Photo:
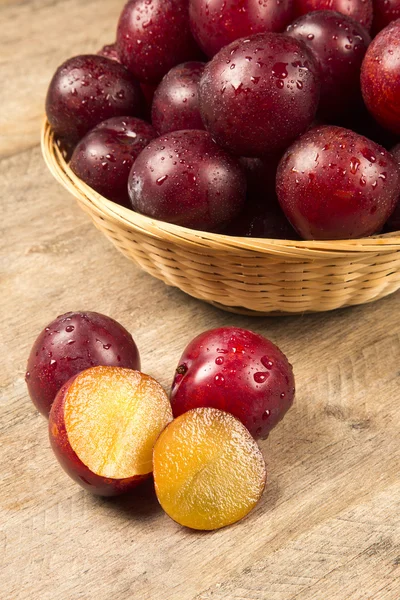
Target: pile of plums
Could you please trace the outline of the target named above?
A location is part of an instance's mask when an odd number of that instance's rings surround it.
[[[207,331],[192,340],[183,353],[174,376],[170,398],[156,380],[140,371],[141,365],[138,349],[132,337],[122,325],[107,316],[92,312],[70,312],[58,317],[39,334],[30,352],[26,381],[31,399],[39,411],[49,418],[49,434],[52,449],[64,470],[80,485],[95,494],[113,496],[128,492],[153,474],[156,493],[161,506],[178,523],[196,529],[215,529],[234,523],[248,514],[261,497],[266,483],[266,465],[255,439],[265,438],[291,407],[295,395],[293,368],[280,349],[264,337],[248,330],[230,327]]]
[[[400,25],[400,0],[183,0],[129,0],[120,16],[115,43],[106,46],[95,55],[75,56],[60,66],[53,77],[47,94],[46,109],[48,120],[60,143],[73,150],[69,166],[76,175],[104,197],[152,218],[193,229],[242,236],[313,240],[358,238],[400,228]]]

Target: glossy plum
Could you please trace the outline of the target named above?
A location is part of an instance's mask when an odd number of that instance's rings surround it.
[[[49,434],[51,446],[59,462],[67,474],[82,487],[95,494],[103,496],[116,496],[131,490],[152,474],[152,453],[154,445],[161,432],[172,419],[172,412],[168,397],[159,383],[149,376],[134,370],[115,367],[96,366],[77,374],[61,387],[51,408],[49,420]]]
[[[370,45],[363,61],[361,72],[361,89],[366,106],[378,123],[396,135],[400,135],[400,19],[389,25],[376,36]]]
[[[198,86],[205,67],[205,63],[199,62],[188,62],[177,66],[170,70],[168,74],[162,80],[155,93],[152,105],[152,123],[159,135],[173,131],[189,129],[204,129],[200,113],[199,104]]]
[[[329,119],[334,118],[350,111],[361,99],[360,76],[361,65],[371,39],[367,31],[362,25],[350,18],[335,12],[326,10],[313,12],[302,16],[289,26],[286,31],[287,35],[305,43],[313,54],[318,62],[321,72],[321,92],[319,112],[322,118]]]
[[[75,174],[92,188],[105,197],[124,206],[130,207],[127,183],[130,171],[133,164],[140,153],[157,134],[151,125],[139,119],[132,117],[114,117],[103,122],[88,133],[78,144],[73,153],[70,165]]]
[[[226,153],[214,143],[208,132],[195,130],[186,130],[167,134],[154,140],[144,149],[135,162],[130,173],[128,187],[133,209],[141,213],[156,219],[195,229],[214,231],[231,221],[240,212],[245,199],[246,183],[245,176],[237,160]]]
[[[297,16],[303,15],[318,10],[332,10],[350,17],[357,21],[369,30],[372,24],[373,12],[373,4],[372,0],[294,0],[294,15]]]
[[[44,415],[48,416],[51,406],[58,391],[64,383],[81,371],[95,365],[107,365],[124,367],[132,369],[140,369],[140,359],[137,347],[132,337],[124,327],[109,317],[93,312],[70,312],[58,317],[52,322],[40,333],[31,350],[27,365],[26,382],[30,396],[37,409]]]
[[[247,208],[232,222],[224,232],[227,235],[243,237],[277,239],[296,240],[300,238],[288,221],[279,205],[274,202],[262,208]]]
[[[57,136],[75,142],[82,138],[88,131],[106,119],[117,116],[141,116],[143,108],[143,98],[139,85],[125,67],[113,60],[97,55],[80,55],[72,58],[63,63],[57,70],[52,79],[47,93],[46,104],[46,112],[49,123]]]
[[[264,159],[256,158],[241,157],[239,161],[245,173],[247,182],[246,201],[246,208],[253,209],[263,208],[267,205],[278,205],[275,189],[276,171],[282,155],[282,153],[279,153]]]
[[[364,237],[379,232],[393,210],[400,191],[400,174],[393,156],[374,142],[349,130],[333,126],[323,126],[311,130],[304,135],[287,150],[280,163],[277,174],[277,190],[278,198],[284,212],[291,223],[304,239],[343,239]]]
[[[292,367],[283,353],[271,342],[262,336],[247,330],[231,327],[226,327],[207,331],[198,336],[186,347],[177,368],[171,391],[171,404],[175,418],[191,409],[201,407],[212,407],[231,413],[241,421],[255,438],[265,438],[271,430],[283,417],[292,404],[294,397],[294,379]]]
[[[373,0],[374,13],[372,29],[373,34],[376,35],[391,22],[400,18],[400,0]]]
[[[258,33],[271,32],[281,32],[292,19],[293,15],[292,6],[294,0],[189,0],[189,6],[190,24],[192,32],[199,45],[208,57],[212,57],[223,47],[237,39]]]
[[[305,45],[285,35],[276,33],[267,33],[236,41],[225,47],[207,64],[199,86],[200,106],[203,122],[214,138],[223,148],[235,154],[250,157],[271,154],[285,148],[310,126],[317,109],[320,89],[319,70],[317,63]]]
[[[117,47],[116,43],[111,43],[113,44],[106,45],[101,48],[97,53],[97,55],[102,56],[115,61],[121,63],[118,53]]]
[[[387,231],[400,231],[400,194],[394,211],[389,218],[386,224],[385,229]],[[391,152],[395,159],[397,164],[400,171],[400,144],[397,144],[391,151]]]
[[[118,51],[122,62],[141,82],[158,83],[171,68],[183,62],[200,59],[201,54],[191,34],[189,25],[188,0],[130,0],[123,9],[120,17],[117,32],[117,39]]]

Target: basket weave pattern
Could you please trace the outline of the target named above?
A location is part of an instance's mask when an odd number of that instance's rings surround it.
[[[374,301],[400,289],[400,232],[356,240],[326,241],[295,241],[243,238],[200,232],[157,221],[136,213],[103,198],[74,175],[59,148],[49,125],[45,120],[42,131],[42,152],[48,167],[56,179],[75,196],[82,209],[88,213],[96,226],[125,255],[153,276],[179,288],[190,295],[231,311],[244,314],[299,313],[329,310]]]

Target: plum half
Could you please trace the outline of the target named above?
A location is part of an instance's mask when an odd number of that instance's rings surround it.
[[[289,148],[281,160],[277,173],[277,195],[282,208],[290,222],[302,237],[309,240],[344,239],[363,237],[379,232],[394,209],[400,190],[400,173],[395,160],[389,152],[374,142],[349,130],[334,126],[322,126],[313,129],[306,133]]]
[[[68,475],[83,487],[95,494],[106,496],[115,496],[130,490],[152,474],[152,453],[154,445],[161,432],[172,419],[171,407],[167,396],[160,384],[147,375],[130,369],[98,366],[83,371],[64,384],[58,393],[51,409],[49,421],[49,435],[52,448],[59,462]]]
[[[201,113],[204,124],[218,144],[228,151],[241,156],[256,157],[274,153],[285,148],[309,127],[314,118],[318,105],[320,90],[319,68],[313,56],[304,44],[283,34],[273,33],[266,33],[239,40],[223,48],[206,66],[199,88]]]
[[[281,32],[292,19],[292,0],[281,0],[277,1],[265,0],[189,0],[189,6],[190,24],[193,35],[201,48],[209,57],[213,57],[221,48],[240,38],[258,33],[269,32]]]
[[[208,132],[196,130],[185,130],[166,134],[154,140],[146,147],[135,161],[129,177],[128,188],[133,210],[159,220],[195,229],[214,231],[229,223],[240,211],[244,203],[246,188],[245,176],[237,160],[225,152],[215,144]]]
[[[108,118],[119,116],[141,116],[143,109],[143,97],[138,83],[123,65],[114,60],[96,55],[82,55],[68,59],[56,71],[49,85],[46,100],[46,112],[49,123],[56,135],[71,142],[76,142],[80,139],[92,128]]]
[[[161,434],[155,445],[153,454],[155,491],[161,506],[172,519],[183,526],[199,530],[213,530],[233,524],[246,516],[255,506],[261,497],[265,487],[267,474],[264,459],[257,444],[243,425],[230,414],[211,408],[199,408],[188,412],[173,421]]]
[[[62,385],[79,372],[96,365],[107,365],[123,367],[140,370],[140,358],[138,349],[130,333],[116,321],[104,315],[93,312],[69,312],[58,317],[47,326],[38,336],[31,350],[27,364],[26,381],[29,393],[33,403],[43,415],[48,416],[55,397]]]
[[[270,341],[262,336],[248,330],[231,327],[226,327],[207,331],[194,338],[185,349],[180,359],[173,382],[171,392],[171,402],[174,418],[191,409],[201,407],[211,407],[231,413],[241,421],[255,438],[265,438],[271,430],[283,417],[293,402],[295,390],[293,370],[286,357],[281,350]]]

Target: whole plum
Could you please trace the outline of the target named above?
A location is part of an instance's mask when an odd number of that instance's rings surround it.
[[[283,352],[269,340],[251,331],[232,327],[225,327],[204,332],[191,341],[184,351],[178,365],[171,389],[171,402],[174,418],[192,409],[202,407],[211,407],[231,413],[241,421],[255,438],[265,438],[271,430],[283,417],[293,402],[295,390],[293,370]]]
[[[386,231],[400,231],[400,194],[394,211],[387,222],[385,228]],[[397,144],[391,151],[391,152],[395,159],[397,163],[400,171],[400,144]]]
[[[122,62],[141,82],[158,83],[171,68],[185,61],[200,59],[201,54],[191,34],[189,24],[188,0],[130,0],[123,9],[120,17],[117,32],[117,41],[118,51]]]
[[[152,106],[152,122],[154,127],[159,134],[163,134],[172,131],[191,129],[204,129],[199,108],[198,85],[206,63],[198,62],[188,62],[177,66],[170,70],[165,76],[158,87],[155,93]]]
[[[384,127],[395,134],[400,135],[400,19],[391,23],[377,35],[369,46],[362,65],[361,74],[361,89],[366,106],[376,120]]]
[[[142,152],[134,163],[129,178],[128,187],[133,209],[138,212],[159,220],[195,229],[214,231],[228,223],[239,213],[245,200],[246,184],[245,176],[238,162],[215,144],[208,132],[197,130],[186,130],[167,134],[152,141]]]
[[[300,239],[297,233],[292,227],[285,216],[277,201],[274,200],[271,204],[267,205],[263,208],[246,208],[229,226],[224,232],[227,235],[256,238],[295,240]]]
[[[70,166],[76,175],[101,195],[126,207],[130,207],[127,184],[130,171],[133,163],[140,153],[157,134],[151,125],[142,120],[131,117],[114,117],[103,122],[90,131],[78,144],[73,153]]]
[[[384,28],[391,22],[400,18],[400,0],[373,0],[374,15],[373,20],[372,31],[374,35],[375,35]]]
[[[385,222],[393,211],[400,192],[400,174],[396,163],[392,155],[374,142],[349,130],[334,126],[323,126],[310,130],[289,148],[281,160],[277,174],[277,195],[282,208],[290,222],[304,239],[344,239],[368,236],[380,231]]]
[[[294,12],[295,16],[299,16],[311,12],[319,10],[331,10],[336,11],[352,18],[360,23],[369,30],[371,26],[373,17],[373,4],[372,0],[294,0]]]
[[[278,1],[264,0],[190,0],[189,5],[190,24],[193,35],[201,48],[209,57],[213,56],[223,47],[239,38],[265,32],[281,32],[292,19],[292,10],[293,0],[282,0]]]
[[[132,369],[140,370],[140,359],[137,347],[132,337],[124,327],[109,317],[93,312],[70,312],[58,317],[52,322],[40,333],[33,346],[28,361],[26,379],[28,390],[33,403],[43,415],[48,416],[53,402],[60,388],[72,377],[78,373],[90,367],[99,365],[124,367]]]
[[[254,157],[275,153],[285,148],[309,127],[314,118],[318,104],[320,88],[319,68],[313,56],[304,44],[283,34],[273,33],[266,33],[239,40],[225,47],[207,64],[199,85],[200,107],[203,122],[217,143],[228,151],[241,156]]]
[[[288,26],[286,34],[305,43],[318,61],[321,72],[321,95],[319,109],[319,114],[326,119],[334,118],[349,111],[361,101],[360,75],[361,65],[371,39],[366,29],[360,24],[349,17],[333,11],[314,11],[301,17]]]
[[[60,137],[75,142],[82,138],[88,131],[106,119],[117,116],[141,116],[143,108],[143,97],[138,83],[126,69],[116,61],[97,55],[81,55],[69,59],[58,68],[51,81],[46,98],[46,112],[49,123],[56,134]]]
[[[106,45],[101,48],[97,53],[97,55],[102,56],[120,63],[121,62],[119,57],[116,43],[111,43],[113,44]]]

